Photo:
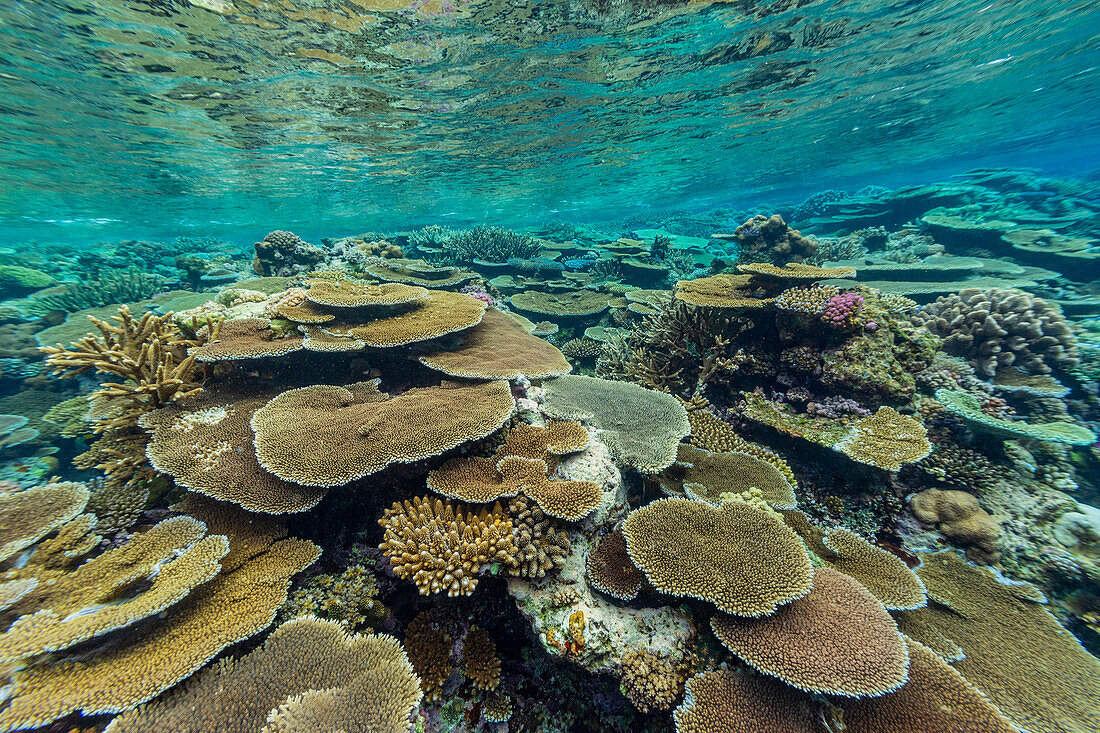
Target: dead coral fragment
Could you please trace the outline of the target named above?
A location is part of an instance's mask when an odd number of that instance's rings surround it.
[[[645,581],[645,575],[632,561],[621,529],[616,529],[604,536],[591,547],[586,558],[586,576],[590,585],[600,591],[623,601],[630,601],[637,597]]]
[[[927,437],[927,432],[920,420],[900,414],[892,408],[884,406],[879,408],[874,415],[860,420],[846,437],[835,445],[836,449],[856,461],[887,470],[898,470],[904,464],[919,461],[931,452],[932,446]]]
[[[0,493],[0,561],[8,559],[23,549],[32,545],[82,512],[90,496],[85,484],[66,482],[43,485],[15,493]]]
[[[459,505],[437,499],[416,497],[403,503],[395,503],[378,522],[385,528],[385,537],[380,547],[388,556],[396,575],[402,578],[412,577],[422,596],[445,591],[450,596],[469,594],[477,587],[479,572],[492,561],[513,565],[515,551],[511,521],[504,517],[500,505],[495,505],[491,510],[483,508],[476,514]]]
[[[910,660],[909,681],[898,690],[888,695],[849,702],[844,705],[845,730],[852,733],[955,733],[963,728],[988,733],[1018,733],[1019,729],[999,712],[982,693],[965,679],[952,667],[925,646],[907,638]]]
[[[720,669],[698,675],[687,681],[684,701],[674,712],[677,733],[816,733],[819,729],[812,713],[809,698],[793,689],[775,680],[743,670],[737,671]]]
[[[719,614],[711,618],[712,629],[725,646],[756,669],[805,691],[850,697],[878,696],[893,691],[908,680],[908,651],[894,621],[880,603],[854,579],[828,568],[819,568],[814,572],[813,591],[763,618],[751,619]]]
[[[188,686],[115,720],[108,728],[114,733],[161,731],[165,733],[303,733],[307,731],[340,730],[349,733],[405,733],[422,694],[415,674],[399,642],[391,637],[371,634],[348,635],[338,623],[304,616],[281,625],[258,649],[241,658],[223,660],[202,673]]]
[[[473,625],[468,632],[463,643],[462,660],[464,674],[471,680],[475,687],[486,690],[493,690],[499,685],[501,668],[501,663],[496,654],[496,647],[491,637],[481,628]]]
[[[378,391],[376,381],[341,386],[317,385],[286,391],[255,412],[251,420],[257,457],[262,467],[280,478],[307,486],[339,486],[376,472],[393,463],[407,463],[440,454],[467,441],[485,437],[499,428],[511,416],[514,404],[507,381],[471,385],[413,388],[393,398]]]
[[[672,595],[695,597],[712,602],[721,610],[739,615],[757,617],[773,613],[777,607],[810,593],[814,568],[800,539],[777,515],[754,507],[746,502],[727,502],[716,508],[703,502],[673,498],[655,501],[633,512],[624,523],[623,532],[631,558],[657,590]]]
[[[420,357],[420,362],[435,370],[454,377],[485,379],[515,379],[522,375],[535,379],[566,374],[571,371],[571,365],[554,345],[529,333],[517,319],[494,308],[489,308],[479,324],[466,334],[464,342],[456,349],[436,351]]]

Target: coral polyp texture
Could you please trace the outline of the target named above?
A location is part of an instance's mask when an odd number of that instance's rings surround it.
[[[616,528],[593,544],[586,559],[586,578],[591,586],[604,593],[623,601],[630,601],[637,597],[645,582],[645,574],[632,562],[622,531]]]
[[[446,591],[448,596],[467,595],[477,587],[479,574],[491,563],[515,564],[515,548],[511,521],[504,516],[499,505],[477,512],[439,499],[414,498],[386,509],[380,524],[385,528],[385,538],[380,547],[387,555],[396,574],[403,578],[412,578],[423,596]]]
[[[812,591],[762,618],[745,618],[719,613],[711,618],[712,629],[723,644],[752,667],[804,691],[848,697],[871,697],[886,694],[903,685],[908,679],[908,649],[893,620],[881,603],[856,581],[843,573],[826,568],[817,568],[814,573]]]
[[[775,680],[744,670],[720,669],[699,674],[686,682],[684,702],[674,712],[677,733],[711,733],[717,731],[724,733],[813,733],[817,728],[810,700],[791,688]]]
[[[393,463],[406,463],[438,455],[467,441],[487,436],[499,428],[512,414],[514,403],[507,382],[415,388],[393,397],[380,392],[376,381],[341,386],[315,385],[284,392],[256,411],[251,419],[257,457],[261,465],[275,476],[307,486],[338,486],[376,472]]]
[[[494,308],[489,308],[480,323],[466,334],[462,345],[455,349],[437,351],[419,357],[420,362],[435,370],[454,377],[484,379],[515,379],[522,375],[535,379],[566,374],[571,371],[571,367],[562,354],[554,345],[529,333],[517,319]]]
[[[800,539],[777,515],[743,502],[727,502],[718,507],[694,500],[671,498],[655,501],[630,513],[622,528],[630,558],[657,590],[670,595],[693,597],[708,601],[728,613],[751,617],[771,615],[778,607],[810,593],[814,568]]]
[[[927,431],[920,421],[910,416],[899,414],[894,408],[883,406],[874,415],[861,419],[848,434],[834,446],[840,451],[854,460],[888,470],[898,470],[904,464],[917,462],[931,452],[932,446],[927,437]]]

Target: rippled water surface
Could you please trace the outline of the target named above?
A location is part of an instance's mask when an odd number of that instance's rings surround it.
[[[1098,10],[1094,3],[1030,2],[687,2],[392,0],[72,0],[4,3],[0,13],[0,162],[10,179],[2,195],[3,226],[35,229],[44,219],[75,230],[172,232],[194,226],[313,228],[323,224],[493,220],[519,222],[563,212],[574,218],[598,219],[643,207],[702,207],[774,194],[805,194],[826,187],[905,183],[987,162],[1080,167],[1096,131]]]

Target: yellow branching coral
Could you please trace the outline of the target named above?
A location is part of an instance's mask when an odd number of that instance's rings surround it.
[[[497,723],[508,721],[512,715],[512,704],[508,696],[498,693],[490,693],[482,703],[482,717],[486,722]]]
[[[477,688],[488,690],[496,689],[500,681],[501,663],[497,656],[495,643],[485,630],[477,626],[471,626],[463,642],[462,655],[463,672]]]
[[[350,323],[326,328],[335,333],[351,336],[374,348],[391,348],[428,340],[469,329],[480,323],[487,308],[487,303],[464,294],[432,289],[427,297],[415,301],[410,309],[393,314],[388,314],[363,323]]]
[[[263,468],[280,478],[307,486],[329,487],[341,485],[379,471],[393,463],[407,463],[440,454],[465,442],[489,436],[513,414],[514,402],[507,381],[414,388],[392,398],[378,391],[377,380],[342,386],[317,385],[286,391],[255,412],[251,420],[257,457]]]
[[[910,660],[909,681],[898,690],[888,695],[849,702],[843,706],[845,730],[850,733],[952,733],[963,730],[981,731],[985,733],[1017,733],[1020,729],[1001,714],[984,695],[953,668],[928,648],[907,638]]]
[[[173,477],[180,485],[214,498],[233,502],[250,511],[270,513],[304,512],[316,505],[327,493],[325,489],[307,487],[278,478],[262,468],[256,458],[250,421],[257,410],[268,402],[270,395],[246,395],[209,391],[204,394],[144,415],[138,423],[152,434],[146,452],[152,467]]]
[[[899,557],[883,549],[876,547],[845,528],[832,528],[822,539],[823,548],[827,550],[821,558],[828,566],[856,579],[888,609],[895,610],[920,608],[926,605],[926,590],[922,581]]]
[[[645,575],[631,560],[622,531],[615,529],[593,544],[588,553],[586,560],[586,576],[590,585],[600,591],[624,601],[632,600],[637,597],[645,581]]]
[[[672,595],[695,597],[712,602],[721,610],[739,615],[757,617],[773,613],[777,607],[810,593],[814,568],[800,539],[776,514],[758,509],[746,502],[725,502],[719,508],[695,500],[672,498],[655,501],[633,512],[624,523],[623,532],[631,559],[657,590]]]
[[[554,345],[529,333],[517,319],[494,308],[489,308],[479,324],[467,333],[461,346],[455,349],[437,351],[420,357],[420,362],[435,370],[454,377],[485,379],[514,379],[522,375],[535,379],[566,374],[571,370],[570,364]]]
[[[908,680],[908,651],[894,621],[880,603],[854,579],[826,567],[815,570],[812,591],[763,618],[745,618],[719,613],[711,618],[712,629],[725,646],[756,669],[805,691],[850,697],[878,696],[895,690]]]
[[[928,607],[898,613],[907,633],[919,634],[922,628],[930,628],[959,646],[966,657],[954,662],[954,668],[989,697],[996,707],[1019,727],[1035,733],[1085,733],[1096,730],[1095,722],[1100,719],[1100,699],[1095,693],[1100,687],[1100,663],[1046,610],[1044,594],[1030,584],[1007,581],[990,568],[969,564],[953,551],[921,555],[922,565],[915,570],[928,589]],[[936,639],[916,638],[932,647]]]
[[[0,561],[5,560],[44,537],[81,513],[84,509],[90,495],[85,484],[68,482],[43,485],[15,493],[0,493]]]
[[[622,689],[634,705],[645,714],[655,710],[668,710],[672,708],[683,691],[684,677],[680,669],[666,658],[645,649],[635,649],[624,654],[621,661],[622,677]]]
[[[268,520],[250,521],[239,509],[210,511],[211,517],[224,525],[216,528],[229,538],[230,550],[221,560],[222,572],[153,619],[115,634],[104,635],[102,644],[89,649],[87,643],[72,657],[62,654],[48,664],[27,667],[12,674],[8,707],[0,712],[0,731],[39,727],[79,709],[88,715],[123,712],[151,699],[195,672],[229,645],[248,638],[269,626],[286,597],[291,577],[315,561],[321,549],[311,542],[295,539],[272,540],[281,533]]]
[[[809,287],[798,287],[785,290],[776,297],[775,304],[779,311],[805,316],[811,316],[820,314],[828,300],[840,293],[838,287],[814,285]]]
[[[772,463],[743,452],[711,452],[683,444],[678,447],[677,462],[657,475],[656,480],[668,495],[682,495],[686,492],[694,498],[718,505],[722,493],[740,493],[756,488],[770,505],[783,509],[793,509],[797,504],[794,489],[780,470]]]
[[[511,521],[504,516],[499,504],[476,513],[461,506],[437,499],[416,497],[388,508],[379,522],[385,529],[385,537],[380,547],[389,558],[396,575],[402,578],[412,577],[422,595],[446,591],[449,596],[469,594],[477,587],[479,573],[491,562],[514,564],[514,544]]]
[[[522,494],[509,501],[506,512],[513,524],[513,536],[515,545],[514,562],[508,569],[509,575],[533,578],[542,578],[548,573],[562,567],[571,550],[571,544],[567,534],[556,520],[547,516],[540,507]]]
[[[684,701],[674,712],[677,733],[815,733],[820,730],[814,718],[809,697],[773,679],[742,670],[720,669],[699,674],[686,682]]]
[[[387,618],[388,610],[376,597],[379,590],[376,578],[370,570],[361,565],[351,565],[339,576],[324,574],[313,577],[303,586],[294,591],[281,611],[281,617],[288,619],[303,615],[312,615],[338,621],[351,631],[367,624],[375,626]]]
[[[0,633],[0,661],[7,662],[67,648],[83,641],[129,625],[160,612],[178,602],[197,586],[212,579],[220,569],[219,562],[229,549],[225,536],[203,537],[206,529],[202,523],[189,517],[166,519],[122,546],[86,562],[72,572],[49,578],[11,608],[18,617],[6,632]],[[141,584],[149,584],[138,593],[131,590]]]
[[[405,647],[411,663],[419,677],[424,696],[430,701],[438,700],[441,694],[443,685],[450,675],[453,668],[450,661],[451,647],[451,637],[433,623],[427,611],[419,613],[408,625],[405,634]]]
[[[399,642],[392,637],[372,634],[348,635],[338,623],[304,616],[281,625],[258,649],[241,658],[223,660],[202,673],[186,687],[116,719],[108,728],[114,733],[158,731],[165,733],[305,733],[309,731],[340,730],[349,733],[406,733],[422,696],[419,682]]]
[[[856,461],[892,471],[900,469],[902,465],[918,461],[931,453],[932,445],[927,438],[927,431],[919,420],[899,413],[891,407],[882,406],[873,415],[858,421],[849,434],[833,447]]]

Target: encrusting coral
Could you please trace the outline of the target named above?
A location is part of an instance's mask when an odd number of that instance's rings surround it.
[[[449,596],[469,594],[477,587],[479,573],[490,563],[515,564],[515,548],[511,521],[505,517],[499,504],[476,513],[459,505],[437,499],[415,497],[388,508],[379,522],[385,529],[385,538],[380,547],[388,556],[395,573],[402,578],[412,577],[422,595],[446,591]]]
[[[631,513],[622,527],[630,558],[657,590],[670,595],[689,596],[709,601],[728,613],[756,617],[773,613],[777,607],[810,593],[813,573],[811,560],[798,536],[776,515],[745,502],[729,501],[718,507],[694,500],[671,498],[655,501]]]
[[[761,618],[745,618],[719,613],[711,619],[712,630],[724,645],[754,668],[805,691],[849,697],[879,696],[897,689],[908,680],[908,651],[895,622],[880,603],[856,581],[843,573],[826,568],[816,568],[811,592],[781,607],[772,614]]]
[[[289,621],[274,631],[261,647],[241,658],[225,658],[200,674],[185,687],[114,720],[108,728],[113,733],[157,730],[167,733],[203,733],[216,730],[228,733],[303,733],[307,731],[338,730],[350,733],[406,733],[422,696],[418,678],[398,641],[392,637],[372,634],[348,635],[340,624],[307,616]]]

